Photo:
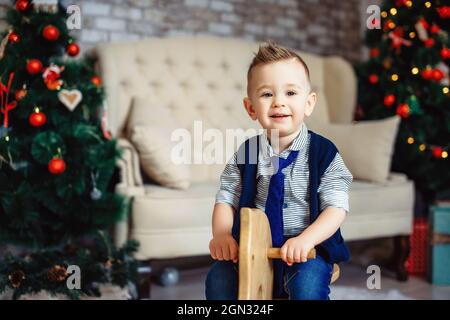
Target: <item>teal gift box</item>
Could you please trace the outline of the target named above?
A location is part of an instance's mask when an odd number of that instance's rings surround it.
[[[430,255],[429,260],[430,264],[428,269],[430,281],[434,284],[439,285],[450,285],[450,202],[443,202],[431,207],[430,226],[430,248],[429,253]]]

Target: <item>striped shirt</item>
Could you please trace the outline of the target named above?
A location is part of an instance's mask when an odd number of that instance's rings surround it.
[[[294,162],[282,170],[284,177],[285,196],[283,210],[284,236],[296,236],[309,226],[309,162],[308,158],[310,138],[306,125],[302,124],[300,132],[288,148],[284,150],[279,154],[275,153],[265,133],[260,136],[260,150],[257,168],[257,189],[255,201],[256,207],[264,211],[271,177],[274,171],[271,157],[276,156],[286,159],[292,150],[300,151]],[[345,165],[341,156],[338,152],[321,178],[318,190],[320,201],[320,212],[329,207],[343,208],[347,213],[349,211],[348,192],[353,179],[352,175]],[[216,196],[216,203],[227,203],[237,211],[241,192],[241,177],[237,162],[237,151],[227,164],[220,178],[220,188]]]

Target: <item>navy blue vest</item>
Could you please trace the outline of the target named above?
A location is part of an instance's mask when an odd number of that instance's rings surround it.
[[[311,135],[309,150],[309,173],[310,213],[310,223],[314,222],[320,213],[320,199],[317,191],[320,183],[320,178],[333,160],[338,151],[335,145],[329,140],[309,130],[308,131]],[[259,154],[259,136],[246,140],[241,146],[238,151],[238,159],[245,159],[245,163],[238,163],[238,167],[241,173],[242,189],[240,197],[239,206],[235,216],[232,231],[233,236],[239,244],[240,222],[240,210],[244,207],[255,208],[257,163],[249,160],[250,153],[250,139],[256,139],[257,141],[257,154]],[[337,263],[349,260],[349,252],[341,235],[340,228],[329,238],[316,247],[317,252],[327,261],[331,263]],[[274,296],[279,297],[284,296],[283,290],[282,275],[287,264],[279,260],[275,260],[274,267],[275,278],[274,287]],[[281,234],[284,238],[284,243],[288,238],[284,236],[282,229],[274,231]]]

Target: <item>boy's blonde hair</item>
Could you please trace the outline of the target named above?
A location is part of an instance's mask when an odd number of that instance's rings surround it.
[[[303,59],[297,54],[293,51],[287,48],[281,46],[277,44],[273,41],[269,40],[264,44],[260,45],[258,51],[255,55],[248,69],[247,76],[247,92],[248,90],[248,84],[250,83],[251,73],[252,69],[258,65],[270,63],[293,58],[296,58],[304,67],[308,82],[310,83],[310,76],[309,69],[307,65]]]

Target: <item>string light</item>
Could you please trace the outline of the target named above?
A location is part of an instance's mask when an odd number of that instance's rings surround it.
[[[391,20],[388,24],[388,27],[391,29],[395,29],[396,28],[396,24],[392,21]]]
[[[394,82],[398,80],[399,76],[397,74],[393,74],[391,77],[392,81],[394,81]]]
[[[416,35],[415,32],[411,32],[410,31],[409,36],[411,39],[415,38]]]
[[[414,138],[413,137],[409,137],[407,140],[408,144],[413,144],[414,142]]]
[[[426,3],[425,1],[425,6],[426,8],[430,8],[431,6],[431,4],[428,0]]]
[[[5,141],[9,142],[10,139],[9,136],[5,136]]]
[[[405,4],[407,7],[411,7],[413,4],[413,2],[409,0],[405,2]]]
[[[448,94],[450,91],[450,89],[447,87],[443,87],[442,91],[443,91],[444,94]]]
[[[381,17],[386,18],[388,15],[386,11],[382,11],[384,12],[381,12]]]
[[[419,150],[423,152],[423,150],[424,152],[426,148],[425,144],[421,144],[419,147]]]
[[[441,157],[445,159],[446,158],[448,157],[448,152],[447,151],[443,151],[441,155]]]
[[[413,73],[411,74],[417,75],[419,73],[419,69],[417,67],[413,67],[415,68],[412,68],[411,72]]]
[[[395,16],[397,13],[397,9],[395,8],[391,8],[390,11],[391,15]]]

